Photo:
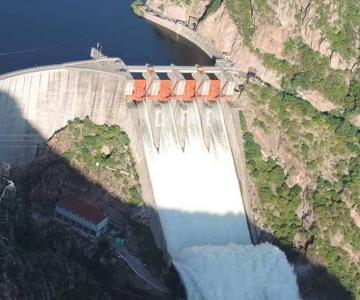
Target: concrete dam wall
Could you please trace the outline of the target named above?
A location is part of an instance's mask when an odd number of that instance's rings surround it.
[[[126,102],[122,101],[124,86],[126,80],[125,76],[118,75],[92,70],[62,67],[57,69],[40,70],[19,75],[0,80],[0,101],[1,105],[0,116],[0,135],[7,138],[0,148],[0,161],[6,161],[12,163],[24,163],[32,161],[36,152],[37,141],[47,140],[58,130],[66,126],[67,122],[77,117],[82,118],[88,116],[97,124],[116,124],[128,129]],[[34,146],[32,150],[28,147],[19,147],[21,141],[27,141],[26,146]]]

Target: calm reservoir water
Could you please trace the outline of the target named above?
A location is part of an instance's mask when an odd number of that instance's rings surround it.
[[[0,73],[3,73],[33,66],[51,64],[88,59],[91,46],[95,46],[98,41],[102,43],[104,53],[109,56],[117,56],[121,58],[128,64],[163,64],[192,65],[196,64],[205,65],[211,65],[212,61],[199,49],[185,40],[158,28],[133,15],[130,7],[132,0],[18,0],[0,0],[1,7],[0,14]]]

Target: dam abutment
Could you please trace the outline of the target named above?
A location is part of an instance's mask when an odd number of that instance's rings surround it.
[[[243,205],[244,205],[248,222],[249,231],[253,244],[258,244],[259,240],[258,238],[258,234],[253,217],[253,212],[248,188],[249,184],[249,180],[247,176],[247,172],[245,162],[245,157],[243,141],[243,134],[240,121],[239,113],[239,109],[236,108],[236,104],[234,105],[227,103],[221,103],[224,119],[225,124],[228,135],[230,146],[232,153],[235,167],[241,191]]]

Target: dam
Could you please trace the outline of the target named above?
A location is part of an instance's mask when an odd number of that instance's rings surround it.
[[[161,67],[143,66],[127,66],[118,58],[100,58],[100,59],[29,69],[0,76],[0,135],[2,139],[0,150],[0,165],[9,164],[16,168],[29,166],[36,158],[38,149],[44,146],[44,142],[71,120],[88,117],[97,124],[115,124],[120,126],[128,133],[138,168],[145,172],[139,172],[141,185],[150,187],[143,195],[147,205],[153,208],[152,228],[159,247],[168,254],[184,283],[188,299],[299,299],[295,275],[284,254],[277,248],[268,244],[252,246],[248,223],[227,126],[229,106],[234,97],[233,92],[235,79],[231,79],[234,71],[221,65],[207,68],[166,66]],[[168,79],[161,79],[160,73],[165,73]],[[184,74],[191,74],[191,80]]]

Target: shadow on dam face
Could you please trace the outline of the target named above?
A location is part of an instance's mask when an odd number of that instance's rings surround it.
[[[47,146],[47,140],[23,117],[24,109],[18,106],[16,100],[4,93],[0,93],[0,108],[3,117],[0,121],[0,163],[7,176],[18,185],[20,196],[26,200],[32,210],[36,209],[45,214],[49,214],[54,208],[56,201],[62,197],[70,195],[93,204],[95,199],[102,199],[95,204],[101,209],[106,209],[122,216],[130,215],[138,209],[120,201],[102,186],[91,181],[83,174],[69,165],[64,158]],[[295,269],[301,296],[305,299],[351,299],[350,293],[324,267],[313,264],[306,258],[302,251],[291,250],[288,260],[296,265]],[[93,268],[88,268],[89,272],[100,282],[100,287],[115,297],[123,296],[127,299],[177,299],[184,297],[180,279],[174,273],[165,279],[165,283],[171,291],[172,295],[152,295],[131,285],[128,281],[124,282],[117,281],[112,271],[98,272]],[[223,215],[213,215],[201,212],[193,213],[177,210],[160,209],[167,219],[180,220],[190,225],[188,235],[192,234],[190,228],[199,224],[199,220],[204,220],[215,227],[224,226],[236,226],[238,217],[244,218],[245,216],[227,214]],[[28,251],[39,251],[36,239],[32,241],[29,227],[17,231],[14,238],[18,245]],[[3,264],[0,271],[16,284],[18,280],[14,268],[23,269],[26,262],[26,256],[19,260],[19,265]],[[212,255],[207,261],[206,272],[222,270],[221,266],[214,264],[214,259],[220,258],[220,254],[213,250]],[[291,246],[282,244],[271,234],[262,231],[262,241],[271,241],[284,250]],[[185,264],[181,272],[181,278],[189,271],[194,277],[199,274],[201,266],[194,261],[194,269],[189,269]],[[56,245],[50,240],[43,240],[42,249],[46,248],[56,256],[57,252]],[[191,247],[191,251],[178,256],[179,261],[189,256],[195,257],[201,249]],[[136,254],[151,268],[153,262],[144,256],[140,249],[135,250]],[[249,278],[256,282],[255,268],[246,269]],[[52,271],[61,273],[62,266],[54,264]],[[149,229],[148,238],[145,242],[155,245]],[[62,290],[72,289],[63,279]],[[282,262],[281,256],[278,261],[272,261],[272,268],[276,268],[278,263]],[[0,224],[1,234],[11,234],[3,230],[6,225]],[[0,244],[0,249],[10,243],[10,239]],[[133,222],[137,222],[136,217],[129,217],[135,219],[128,223],[124,221],[127,226]],[[40,299],[38,291],[34,291],[34,298]],[[155,213],[152,208],[148,207],[147,212]],[[135,233],[133,237],[128,237],[135,240],[139,238]],[[182,239],[182,236],[173,236],[174,239]],[[47,267],[43,265],[38,265],[39,269]],[[226,289],[228,285],[224,285],[219,288]],[[264,259],[261,263],[266,264],[268,260]],[[42,278],[46,282],[52,278]],[[7,170],[9,162],[12,169]],[[29,273],[25,278],[31,278]],[[71,260],[71,254],[61,254],[68,255]],[[197,284],[196,277],[193,284]]]

